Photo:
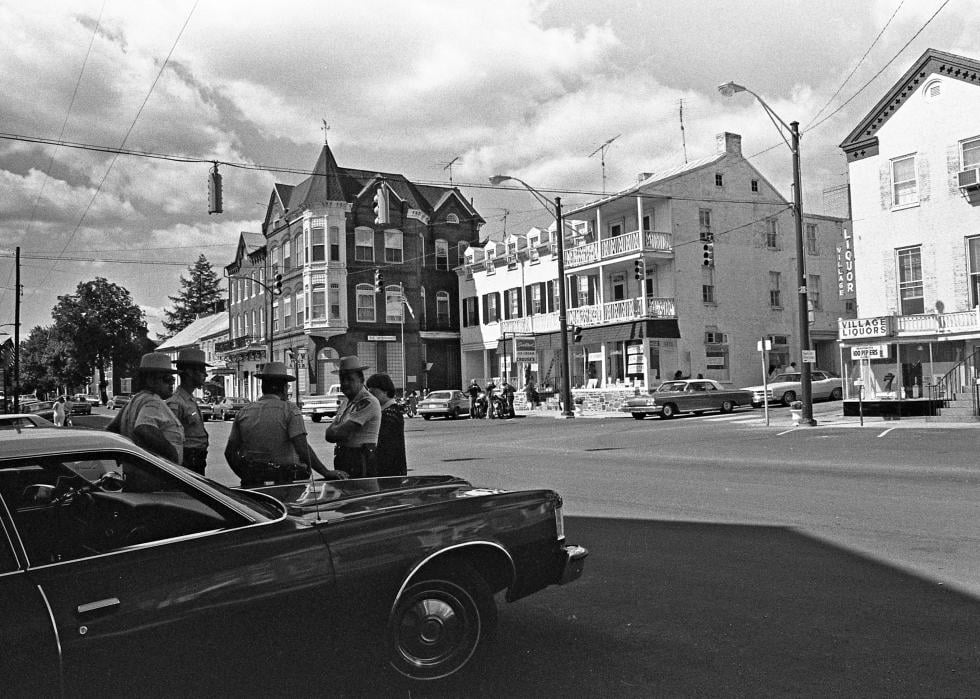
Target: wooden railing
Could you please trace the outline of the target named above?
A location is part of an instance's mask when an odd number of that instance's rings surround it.
[[[637,230],[574,247],[565,251],[565,266],[574,267],[597,262],[639,252],[672,252],[672,238],[670,233],[654,231],[642,231]]]

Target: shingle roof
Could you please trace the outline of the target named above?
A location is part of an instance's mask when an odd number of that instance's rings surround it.
[[[175,350],[197,344],[202,337],[208,336],[229,329],[229,318],[227,313],[223,312],[199,318],[172,337],[164,341],[157,347],[157,351]]]

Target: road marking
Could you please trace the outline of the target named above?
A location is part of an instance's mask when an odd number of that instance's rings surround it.
[[[883,437],[893,430],[894,429],[896,428],[892,427],[887,429],[883,432],[876,436],[879,438]]]
[[[797,428],[796,429],[795,427],[788,430],[779,433],[778,432],[776,436],[781,436],[788,433],[795,431]]]

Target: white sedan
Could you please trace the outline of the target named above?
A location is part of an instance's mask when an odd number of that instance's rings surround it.
[[[768,399],[769,403],[778,402],[786,406],[802,397],[801,373],[783,373],[775,376],[768,383],[767,387],[762,385],[747,387],[743,390],[752,392],[752,405],[756,407],[763,405],[768,387]],[[811,394],[813,400],[840,400],[842,396],[842,379],[828,372],[817,370],[811,370]]]

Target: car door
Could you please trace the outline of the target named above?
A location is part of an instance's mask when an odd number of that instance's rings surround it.
[[[316,642],[316,629],[330,627],[321,602],[332,597],[333,577],[329,554],[316,532],[272,508],[250,514],[197,481],[134,455],[105,453],[80,457],[31,460],[19,463],[19,469],[57,487],[71,487],[71,473],[93,474],[110,470],[126,474],[122,493],[100,492],[52,507],[23,500],[12,514],[27,559],[29,577],[44,595],[60,641],[66,691],[74,693],[97,687],[110,694],[172,693],[186,679],[196,693],[212,679],[221,688],[229,680],[267,673],[289,660],[295,645]]]
[[[831,390],[830,381],[825,373],[820,371],[815,371],[811,373],[811,390],[813,399],[828,399]]]

